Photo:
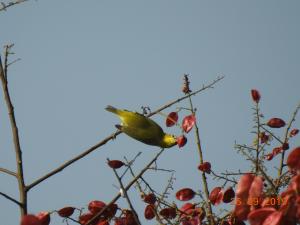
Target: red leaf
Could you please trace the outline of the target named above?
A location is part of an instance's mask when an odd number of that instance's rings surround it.
[[[148,220],[152,220],[155,216],[155,210],[153,205],[150,204],[146,206],[144,213],[144,217]]]
[[[255,89],[253,89],[251,90],[251,94],[253,101],[256,101],[254,102],[258,103],[261,97],[259,91]]]
[[[263,181],[262,177],[256,176],[255,176],[251,184],[251,186],[249,190],[249,199],[260,199],[262,195],[263,185]]]
[[[116,169],[121,168],[124,164],[125,163],[119,160],[110,160],[109,159],[108,164],[111,168]]]
[[[169,127],[170,127],[176,124],[178,120],[178,113],[176,112],[171,112],[167,117],[166,122],[166,126]]]
[[[183,135],[178,137],[177,138],[177,143],[179,147],[180,148],[184,146],[187,142],[187,138]]]
[[[291,129],[289,136],[292,137],[293,137],[299,133],[299,130],[297,129],[293,129],[292,131]]]
[[[176,216],[176,211],[175,209],[170,207],[171,208],[165,208],[160,211],[159,214],[165,218],[170,219],[174,219]]]
[[[94,214],[90,213],[86,213],[84,214],[83,214],[79,216],[79,220],[80,224],[84,225],[94,217]]]
[[[219,205],[221,203],[223,196],[223,192],[221,187],[216,187],[210,192],[209,199],[213,205]]]
[[[232,201],[234,199],[235,195],[235,193],[232,187],[227,188],[224,192],[223,197],[222,199],[224,203],[228,203]]]
[[[255,176],[251,174],[246,174],[242,176],[241,177],[237,185],[236,192],[236,202],[240,202],[236,204],[235,203],[234,215],[240,220],[245,220],[250,211],[250,207],[247,203],[249,195],[249,190],[253,181]]]
[[[211,166],[210,162],[205,162],[201,164],[198,166],[198,168],[199,170],[206,173],[210,173],[211,171]]]
[[[290,185],[291,190],[294,190],[296,194],[297,192],[299,196],[300,190],[300,175],[296,175],[298,176],[294,176],[291,180],[290,183],[289,187]]]
[[[281,223],[283,216],[282,212],[278,211],[276,211],[274,212],[267,217],[264,221],[262,225],[280,225],[283,223]]]
[[[182,225],[200,225],[202,224],[200,218],[196,216],[197,217],[194,217],[187,219],[183,221],[182,220]]]
[[[145,200],[143,201],[149,204],[155,204],[156,200],[156,196],[152,193],[148,193],[150,194],[145,195],[143,200]]]
[[[265,155],[264,156],[266,160],[271,161],[273,158],[275,154],[272,152],[273,153],[269,153]]]
[[[272,151],[273,155],[275,156],[282,152],[283,150],[282,146],[280,147],[275,147]]]
[[[39,218],[34,215],[29,214],[27,215],[22,216],[21,220],[20,225],[42,225],[40,220],[39,219]]]
[[[187,133],[192,129],[196,121],[196,117],[192,114],[190,115],[185,117],[182,122],[182,129]]]
[[[62,208],[56,212],[60,215],[59,216],[63,217],[67,217],[71,216],[74,212],[75,208],[73,207],[66,207]]]
[[[106,220],[102,221],[100,221],[96,224],[99,225],[109,225],[109,222]]]
[[[41,211],[43,212],[39,212],[36,216],[40,221],[41,225],[49,225],[50,223],[50,214],[49,212]]]
[[[287,164],[289,167],[291,171],[295,171],[300,170],[300,147],[296,147],[298,148],[293,149],[288,156],[287,160]]]
[[[188,215],[192,214],[195,208],[195,204],[189,203],[190,202],[186,203],[180,208],[181,213],[182,212],[185,212],[183,213],[182,213],[180,217],[184,218],[185,217]]]
[[[112,204],[108,206],[106,210],[105,210],[103,215],[107,218],[111,218],[114,217],[118,209],[118,205],[116,204]]]
[[[280,128],[285,126],[285,123],[282,119],[278,118],[274,118],[270,119],[267,123],[268,126],[272,128]]]
[[[246,225],[244,222],[233,216],[232,216],[228,219],[229,225]]]
[[[115,220],[115,224],[113,225],[126,225],[126,219],[123,217],[119,217],[121,218],[116,218]]]
[[[262,192],[263,186],[263,181],[261,177],[255,176],[251,174],[246,174],[242,176],[241,177],[237,185],[236,194],[237,203],[235,206],[234,213],[237,218],[242,221],[242,220],[246,220],[247,217],[250,211],[250,206],[252,205],[247,202],[256,199],[261,199]]]
[[[134,213],[130,210],[123,210],[123,214],[125,215],[125,224],[128,225],[137,225],[137,224],[134,218]]]
[[[182,224],[183,225],[201,225],[202,220],[205,218],[205,213],[204,209],[200,208],[201,207],[197,207],[195,208],[191,208],[185,211],[183,211],[187,214],[182,214],[180,218],[181,218]]]
[[[272,214],[272,213],[276,211],[276,209],[269,207],[266,207],[258,209],[251,211],[248,215],[248,219],[251,225],[262,225],[262,224],[268,216]]]
[[[178,191],[177,190],[176,197],[177,199],[181,201],[187,201],[191,199],[195,196],[195,192],[192,189],[188,188],[184,188],[182,189]]]

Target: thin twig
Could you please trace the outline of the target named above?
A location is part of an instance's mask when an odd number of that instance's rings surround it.
[[[43,181],[56,174],[80,159],[86,156],[95,150],[103,145],[104,145],[109,141],[114,140],[118,135],[122,133],[121,131],[117,131],[104,139],[98,143],[86,150],[72,159],[66,162],[57,168],[39,178],[38,179],[27,186],[27,190],[29,190]],[[205,90],[211,88],[218,82],[224,78],[224,76],[221,76],[211,82],[211,83],[192,93],[175,100],[172,101],[161,107],[155,111],[148,114],[147,116],[150,117],[165,109],[170,107],[175,104],[180,102]]]
[[[6,9],[14,5],[16,5],[30,0],[15,0],[17,1],[13,1],[6,3],[2,2],[0,3],[1,7],[0,6],[0,11],[6,11]]]
[[[7,70],[7,57],[9,54],[10,49],[13,45],[6,45],[5,48],[5,68],[3,68],[1,59],[1,55],[0,58],[0,77],[2,85],[4,97],[6,103],[10,121],[12,132],[13,140],[15,151],[16,160],[17,168],[17,174],[19,190],[21,207],[20,206],[21,215],[23,215],[27,214],[27,193],[24,178],[23,169],[22,152],[19,139],[19,135],[18,128],[17,126],[15,117],[13,104],[12,104],[8,87]]]
[[[256,149],[248,146],[247,145],[235,144],[235,148],[240,148],[238,149],[243,148],[245,148],[251,151],[256,151]]]
[[[281,144],[285,143],[284,142],[280,140],[281,139],[277,137],[277,136],[267,129],[262,125],[261,124],[261,128],[267,132],[268,133]]]
[[[10,170],[4,168],[0,168],[0,172],[4,172],[4,173],[8,174],[17,178],[17,173],[14,172]]]
[[[226,176],[228,175],[226,173],[225,176],[222,176],[217,174],[212,170],[209,171],[216,177],[216,178],[225,180],[226,181],[233,182],[231,183],[237,184],[237,181],[230,179]]]
[[[257,128],[256,133],[257,131],[256,137],[257,141],[256,139],[256,153],[255,170],[257,176],[259,169],[259,156],[260,150],[259,152],[260,148],[260,122],[259,107],[259,103],[260,102],[256,101],[255,108],[255,115],[257,126]]]
[[[2,192],[0,192],[0,196],[1,195],[9,200],[13,202],[21,207],[22,205],[20,202],[13,198]]]
[[[132,163],[133,164],[138,157],[142,154],[142,152],[138,152],[136,156],[129,162],[128,161],[126,158],[127,157],[124,157],[128,165],[128,166],[125,170],[120,177],[122,179],[124,175],[128,172],[127,171],[131,169],[130,167]]]

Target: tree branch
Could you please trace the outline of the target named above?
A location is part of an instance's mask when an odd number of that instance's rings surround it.
[[[9,200],[13,202],[21,207],[22,207],[22,204],[18,201],[13,198],[2,192],[0,192],[0,196],[1,195]]]
[[[8,174],[17,178],[17,174],[14,172],[10,170],[3,168],[0,167],[0,172],[4,172],[4,173]]]
[[[7,3],[1,2],[0,5],[1,5],[0,7],[0,11],[6,11],[6,9],[10,7],[24,2],[29,1],[30,0],[15,0],[17,1],[12,1]]]
[[[4,98],[6,103],[10,121],[12,132],[14,146],[15,150],[17,169],[17,175],[19,190],[21,206],[20,208],[21,212],[22,215],[27,214],[27,193],[24,180],[23,169],[22,153],[19,138],[19,134],[14,112],[14,108],[12,104],[10,96],[8,87],[7,70],[7,58],[9,54],[10,48],[14,45],[6,45],[5,48],[5,60],[4,58],[5,64],[3,69],[1,58],[1,55],[0,58],[0,76],[1,82],[3,89]]]

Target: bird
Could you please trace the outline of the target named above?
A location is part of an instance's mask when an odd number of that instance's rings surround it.
[[[132,138],[137,140],[145,144],[150,145],[157,146],[163,148],[170,148],[177,144],[177,140],[175,135],[167,134],[162,129],[156,122],[149,118],[139,113],[126,110],[118,109],[109,105],[104,109],[115,114],[121,119],[121,124],[116,125],[116,128],[123,132]]]

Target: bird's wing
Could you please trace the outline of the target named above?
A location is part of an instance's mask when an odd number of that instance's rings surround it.
[[[122,131],[129,136],[137,140],[149,145],[159,145],[162,137],[160,136],[163,135],[159,132],[152,131],[154,130],[152,129],[144,129],[130,126],[124,125],[116,125],[117,128]]]
[[[124,111],[124,115],[125,113],[127,114],[122,120],[123,123],[128,126],[133,127],[145,129],[154,129],[160,132],[162,132],[162,128],[155,122],[149,118],[141,114],[136,112]]]

